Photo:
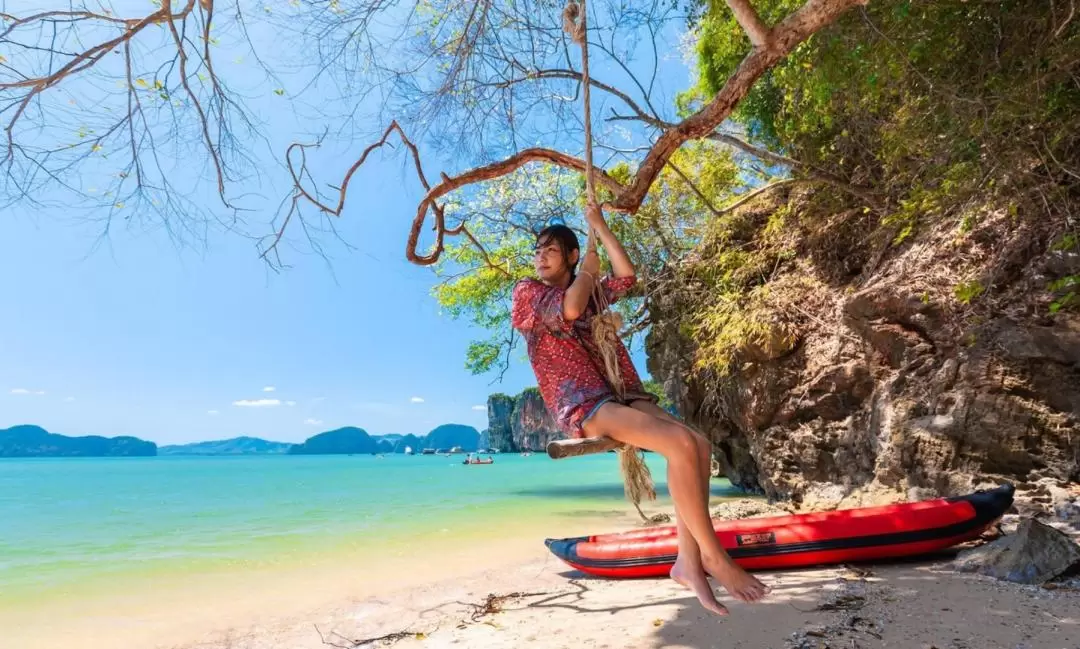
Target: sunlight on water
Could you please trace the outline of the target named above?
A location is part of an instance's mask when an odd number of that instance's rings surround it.
[[[85,589],[104,588],[132,578],[203,571],[261,569],[292,565],[344,552],[380,551],[418,541],[459,544],[479,536],[538,528],[549,522],[553,529],[565,528],[570,521],[625,516],[633,511],[623,495],[617,459],[612,453],[555,462],[542,455],[527,457],[498,454],[494,465],[462,466],[460,456],[328,456],[186,457],[0,460],[0,603]],[[658,502],[646,504],[646,509],[668,507],[663,458],[650,454],[647,461],[658,483]],[[725,481],[714,481],[714,498],[732,494]]]

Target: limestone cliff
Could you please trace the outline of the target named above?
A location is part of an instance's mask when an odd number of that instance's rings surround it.
[[[492,395],[488,401],[488,415],[489,419],[488,434],[491,447],[501,452],[519,452],[525,450],[542,451],[550,440],[562,438],[562,433],[557,428],[538,391],[531,387],[515,397],[500,394]]]
[[[495,394],[488,397],[488,435],[490,448],[503,452],[512,452],[518,450],[513,438],[511,419],[515,403],[515,398],[504,394]]]
[[[713,440],[723,472],[737,485],[809,507],[845,506],[968,491],[984,483],[1009,480],[1021,489],[1038,481],[1063,484],[1080,478],[1080,313],[1050,308],[1049,282],[1080,273],[1080,249],[1060,246],[1061,223],[1015,222],[1002,212],[981,215],[975,230],[958,237],[955,223],[942,223],[903,246],[867,238],[869,230],[849,215],[789,230],[795,255],[777,259],[768,282],[768,308],[757,311],[758,331],[735,350],[726,371],[702,356],[711,353],[687,313],[701,313],[702,292],[664,291],[650,297],[652,329],[647,341],[650,373],[663,383],[681,415]],[[752,243],[778,205],[761,205],[743,215],[744,240]],[[682,269],[688,282],[714,252],[705,246]]]

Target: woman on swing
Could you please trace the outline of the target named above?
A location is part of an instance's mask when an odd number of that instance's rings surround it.
[[[715,536],[708,510],[711,451],[708,441],[657,406],[655,397],[645,391],[623,344],[617,346],[618,365],[625,389],[623,402],[618,401],[603,375],[602,364],[591,335],[590,320],[598,314],[596,306],[590,298],[598,281],[609,304],[627,293],[636,281],[634,265],[607,225],[598,206],[590,205],[585,218],[608,252],[614,276],[598,279],[600,260],[595,250],[588,250],[575,273],[581,250],[575,233],[565,225],[548,226],[537,235],[534,264],[538,278],[519,281],[513,290],[512,326],[522,332],[543,399],[562,430],[572,437],[607,437],[632,446],[657,452],[666,457],[668,486],[676,509],[679,552],[669,576],[694,592],[705,609],[724,616],[728,610],[718,602],[707,577],[711,575],[737,600],[752,602],[763,598],[770,590],[732,561]]]

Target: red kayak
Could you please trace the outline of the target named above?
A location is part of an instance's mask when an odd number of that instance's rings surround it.
[[[719,542],[737,563],[748,570],[782,569],[910,556],[936,552],[977,537],[1012,506],[1014,489],[1010,483],[1000,487],[963,496],[884,506],[785,516],[713,522]],[[674,564],[677,554],[676,526],[667,526],[626,532],[564,539],[548,539],[544,542],[554,554],[572,567],[592,575],[617,578],[666,576]]]

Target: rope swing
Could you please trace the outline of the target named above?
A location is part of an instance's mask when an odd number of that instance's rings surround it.
[[[591,122],[590,83],[585,0],[568,0],[562,14],[564,31],[582,48],[582,86],[584,115],[586,200],[589,209],[598,206],[593,179],[593,151]],[[591,330],[595,344],[600,354],[607,381],[617,399],[621,402],[625,402],[625,389],[619,368],[617,353],[619,342],[619,332],[623,325],[621,316],[609,309],[610,305],[599,283],[593,281],[593,295],[597,308],[597,315],[591,320]],[[640,508],[640,502],[644,498],[655,500],[656,496],[654,482],[640,449],[615,442],[614,448],[619,453],[625,493],[644,520],[649,521]],[[586,255],[596,251],[598,238],[595,230],[590,226],[586,248]]]

